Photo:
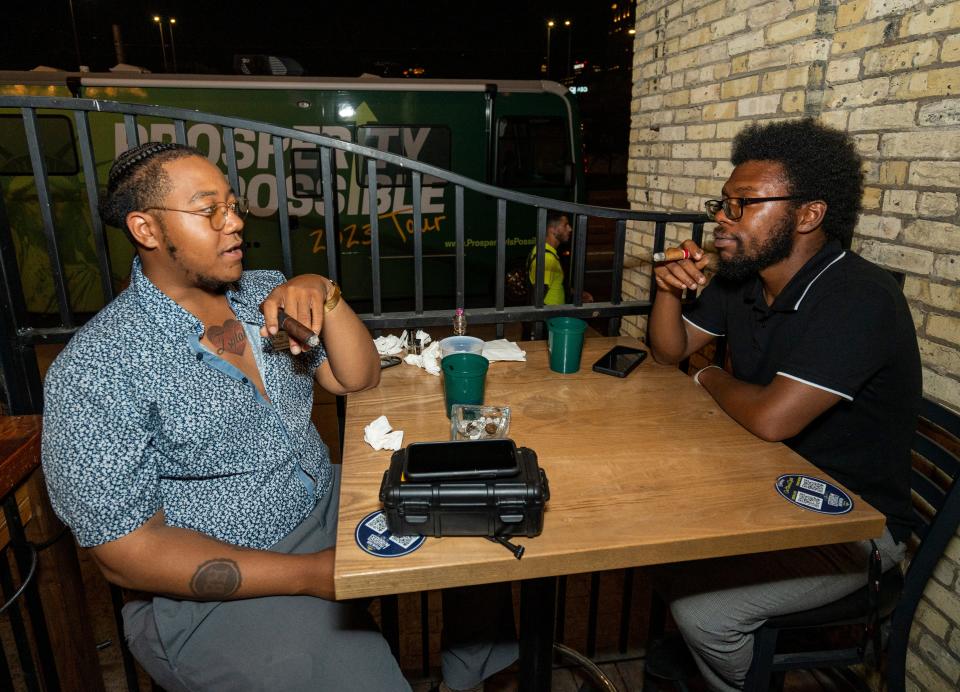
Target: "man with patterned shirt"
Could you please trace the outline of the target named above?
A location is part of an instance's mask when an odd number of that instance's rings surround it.
[[[381,635],[358,604],[335,602],[333,588],[339,473],[310,419],[314,380],[331,393],[344,394],[378,385],[379,359],[367,330],[329,279],[311,274],[285,281],[279,272],[242,271],[244,200],[237,198],[221,172],[193,148],[152,142],[123,153],[112,167],[101,213],[105,221],[124,229],[137,249],[129,287],[79,331],[51,367],[45,382],[43,466],[54,507],[113,584],[158,595],[124,607],[125,632],[131,650],[150,675],[166,689],[401,690],[409,688]],[[516,645],[509,639],[482,647],[468,640],[475,657],[455,651],[444,659],[444,672],[453,687],[470,687],[516,658]],[[322,345],[311,350],[291,340],[289,352],[271,347],[280,309],[321,335]]]

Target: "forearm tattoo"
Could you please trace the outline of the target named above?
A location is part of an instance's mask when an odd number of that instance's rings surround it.
[[[221,600],[227,598],[236,592],[241,584],[241,575],[237,563],[230,559],[220,558],[205,562],[199,566],[191,581],[190,586],[192,592],[199,600]]]

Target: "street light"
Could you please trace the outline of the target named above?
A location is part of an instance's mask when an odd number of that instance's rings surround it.
[[[158,15],[154,15],[153,20],[158,26],[160,34],[164,73],[169,71],[166,54],[165,40],[164,36],[162,18]]]
[[[172,55],[173,69],[174,73],[178,72],[177,60],[176,55],[174,37],[174,26],[177,22],[176,18],[171,17],[169,20],[169,28],[171,43],[171,51]]]
[[[568,30],[568,46],[567,59],[566,63],[567,67],[566,74],[567,78],[571,77],[572,61],[572,55],[571,51],[572,41],[572,23],[569,19],[564,21],[564,25]]]
[[[551,34],[552,28],[556,25],[553,19],[547,21],[547,37],[546,60],[546,69],[547,77],[549,80],[550,74],[550,64],[551,42]]]

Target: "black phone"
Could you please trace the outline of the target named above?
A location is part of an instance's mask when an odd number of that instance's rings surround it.
[[[380,356],[380,368],[385,369],[393,366],[398,365],[402,362],[401,358],[398,356]]]
[[[410,481],[486,479],[514,476],[520,471],[517,449],[514,441],[510,439],[412,443],[407,447],[403,473],[406,480]]]
[[[611,349],[593,364],[594,371],[619,377],[625,377],[644,361],[647,355],[645,350],[619,345]]]

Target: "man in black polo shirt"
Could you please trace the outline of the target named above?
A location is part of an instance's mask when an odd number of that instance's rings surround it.
[[[886,530],[878,541],[884,570],[901,561],[910,526],[909,449],[922,393],[919,354],[911,315],[899,287],[889,273],[848,250],[862,197],[861,161],[848,135],[807,119],[746,128],[735,140],[731,160],[736,167],[722,190],[723,199],[706,202],[707,211],[718,224],[714,232],[719,272],[691,307],[681,310],[681,293],[703,287],[709,256],[690,240],[683,243],[691,258],[655,267],[658,290],[650,320],[650,343],[655,359],[675,364],[719,336],[727,336],[732,372],[710,365],[693,377],[733,419],[762,439],[783,442],[885,514]],[[752,657],[753,633],[768,617],[813,608],[840,598],[865,584],[870,542],[861,542],[680,565],[671,573],[671,611],[710,688],[725,690],[741,688]]]

